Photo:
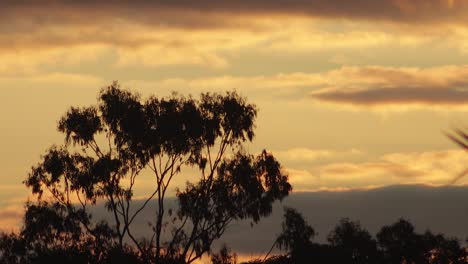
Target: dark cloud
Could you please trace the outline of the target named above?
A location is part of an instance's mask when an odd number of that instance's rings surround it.
[[[328,76],[331,80],[324,86],[325,88],[314,91],[310,96],[314,99],[320,101],[348,105],[364,106],[411,105],[419,105],[432,106],[436,105],[453,106],[465,106],[468,102],[468,68],[465,64],[458,66],[446,66],[427,68],[397,68],[376,66],[356,67],[343,68]]]
[[[468,220],[468,187],[456,187],[452,186],[440,187],[432,187],[417,185],[399,185],[370,190],[362,190],[338,192],[320,192],[296,193],[287,198],[283,203],[275,205],[272,216],[251,227],[250,222],[234,222],[223,238],[226,243],[236,251],[245,254],[266,253],[271,246],[276,236],[280,231],[283,211],[281,207],[286,206],[294,207],[299,210],[319,234],[315,241],[325,242],[328,233],[338,222],[340,218],[347,217],[361,222],[364,227],[374,234],[384,225],[390,224],[402,217],[410,220],[416,226],[418,233],[429,229],[434,232],[440,232],[450,236],[465,239],[468,234],[466,224]],[[148,219],[152,219],[153,215],[150,207],[141,216],[134,225],[134,233],[144,236],[148,226]],[[105,213],[104,207],[95,208],[94,215],[98,218],[103,217]],[[174,205],[173,199],[170,204]]]
[[[434,0],[324,0],[311,1],[301,0],[278,0],[274,1],[260,0],[256,1],[206,0],[191,1],[187,0],[176,0],[94,1],[49,0],[41,1],[27,0],[21,1],[0,1],[0,52],[5,51],[37,50],[42,51],[48,48],[67,47],[78,45],[102,44],[133,49],[148,45],[156,45],[162,48],[168,47],[175,48],[181,46],[187,49],[196,49],[197,39],[182,40],[191,31],[210,33],[217,30],[223,34],[225,30],[234,30],[252,34],[277,32],[283,23],[288,23],[290,17],[322,18],[373,21],[424,26],[424,30],[441,32],[433,24],[455,24],[465,26],[468,21],[468,2],[455,0],[453,6],[448,5],[448,1]],[[217,36],[217,47],[224,47],[222,40],[230,41],[244,38],[239,35],[226,36]],[[290,43],[286,42],[286,48],[291,50]],[[170,41],[176,39],[180,41]]]
[[[331,102],[358,105],[365,105],[372,106],[384,104],[409,104],[450,105],[462,105],[468,103],[468,89],[459,89],[456,87],[448,87],[444,89],[438,88],[416,87],[392,87],[388,88],[384,88],[366,89],[354,91],[346,91],[342,90],[332,91],[314,94],[313,97],[319,100]]]
[[[394,22],[455,22],[459,19],[464,19],[467,13],[468,3],[463,0],[363,0],[319,0],[315,1],[301,0],[266,0],[250,1],[242,0],[238,1],[224,0],[166,0],[104,1],[72,1],[68,0],[56,1],[40,1],[29,0],[25,1],[3,1],[0,5],[0,14],[3,19],[14,19],[26,20],[33,17],[38,24],[54,22],[73,23],[95,23],[100,20],[108,20],[127,19],[137,22],[153,24],[166,24],[175,26],[194,27],[216,27],[231,24],[232,20],[228,16],[263,16],[280,15],[373,20],[384,20]]]

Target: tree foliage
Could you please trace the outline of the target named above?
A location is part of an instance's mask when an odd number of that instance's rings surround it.
[[[0,238],[0,260],[4,263],[54,263],[58,261],[69,263],[105,263],[109,262],[116,247],[112,240],[116,235],[112,228],[105,222],[89,223],[89,215],[81,209],[69,208],[57,202],[51,203],[42,201],[37,203],[27,203],[23,226],[19,233],[2,234]],[[121,253],[127,252],[130,257],[131,254],[129,248],[122,248]],[[85,225],[88,229],[84,228]]]
[[[351,263],[358,263],[362,264],[367,263],[377,263],[378,255],[377,244],[368,231],[362,228],[359,222],[354,222],[347,218],[343,218],[340,222],[328,236],[328,240],[331,246],[336,248],[341,253],[337,254],[342,258],[342,262]]]

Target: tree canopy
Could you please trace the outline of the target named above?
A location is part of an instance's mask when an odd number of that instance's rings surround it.
[[[190,263],[211,251],[212,242],[221,237],[230,223],[235,220],[248,219],[254,224],[271,213],[273,203],[286,197],[292,188],[288,181],[288,177],[272,154],[265,150],[255,156],[246,151],[244,143],[253,141],[257,108],[235,92],[202,94],[199,99],[174,93],[168,97],[152,96],[145,98],[134,92],[122,88],[115,82],[101,90],[97,104],[87,107],[71,107],[58,122],[58,131],[64,135],[64,144],[52,146],[42,157],[40,162],[34,167],[24,182],[37,197],[38,202],[28,204],[22,236],[31,248],[72,247],[90,248],[87,241],[125,252],[134,250],[134,256],[141,261],[148,262],[176,261]],[[149,238],[144,239],[134,236],[131,225],[148,204],[153,202],[157,205],[148,229]],[[133,203],[137,178],[148,174],[153,178],[152,193],[147,196],[141,206],[136,207]],[[113,218],[112,222],[96,223],[89,212],[89,207],[103,200]],[[190,168],[190,177],[185,186],[174,186],[173,181],[185,168]],[[175,191],[179,205],[177,209],[166,208],[167,191]],[[93,261],[98,262],[109,257],[100,249],[94,249]],[[32,242],[31,235],[39,242]]]

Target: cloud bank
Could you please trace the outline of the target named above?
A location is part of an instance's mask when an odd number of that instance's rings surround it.
[[[422,22],[448,22],[463,18],[467,14],[468,4],[465,0],[360,0],[353,1],[343,0],[319,0],[315,1],[297,0],[277,0],[271,1],[265,0],[253,1],[205,0],[194,1],[186,0],[161,0],[151,1],[147,0],[127,1],[120,0],[103,2],[89,1],[36,1],[31,0],[27,1],[4,1],[0,10],[5,10],[0,13],[4,18],[11,18],[22,12],[32,18],[49,13],[49,16],[45,16],[37,22],[47,23],[56,20],[61,20],[62,22],[87,24],[109,19],[116,20],[128,19],[139,23],[181,25],[185,27],[217,27],[229,24],[230,20],[217,20],[215,15],[234,16],[270,16],[274,15],[336,18],[378,20],[409,23]],[[178,14],[184,14],[184,16],[174,16]]]
[[[341,51],[345,53],[350,50],[360,51],[370,48],[379,49],[391,47],[410,47],[439,44],[464,52],[468,50],[466,43],[468,36],[468,2],[461,0],[379,0],[362,0],[356,1],[340,0],[328,1],[324,0],[314,1],[297,0],[255,1],[204,0],[198,1],[179,0],[171,1],[162,0],[112,1],[101,2],[91,1],[39,1],[27,0],[23,1],[1,1],[0,6],[0,57],[4,68],[10,71],[38,70],[39,66],[76,65],[86,62],[122,67],[147,67],[183,65],[221,69],[228,67],[239,51],[276,55],[281,54]]]

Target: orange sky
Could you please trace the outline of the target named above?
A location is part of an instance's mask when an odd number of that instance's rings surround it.
[[[254,1],[205,0],[143,1],[112,1],[112,5],[85,1],[51,1],[32,1],[1,1],[0,7],[0,118],[2,126],[0,141],[0,219],[12,226],[21,214],[21,205],[28,193],[21,183],[31,167],[51,144],[60,144],[63,138],[56,131],[57,120],[69,107],[93,104],[100,88],[118,79],[123,86],[144,94],[168,95],[171,91],[195,95],[207,91],[223,91],[235,89],[259,107],[256,139],[249,149],[253,152],[266,148],[274,153],[288,171],[296,191],[363,189],[379,186],[415,183],[433,185],[447,184],[466,167],[468,156],[445,137],[443,133],[457,127],[468,128],[468,0],[329,0],[307,1],[300,0]]]

